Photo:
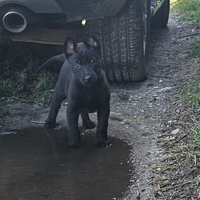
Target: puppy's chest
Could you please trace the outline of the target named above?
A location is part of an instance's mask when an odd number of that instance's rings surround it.
[[[97,95],[85,95],[82,99],[81,101],[81,105],[83,109],[85,109],[89,112],[94,112],[100,107],[101,107],[102,102],[100,97]]]

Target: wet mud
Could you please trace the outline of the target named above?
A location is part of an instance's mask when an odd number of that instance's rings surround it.
[[[129,157],[131,148],[126,143],[119,139],[113,138],[109,138],[113,144],[110,148],[101,148],[96,146],[95,133],[92,131],[82,136],[82,148],[78,150],[68,149],[68,138],[66,133],[66,129],[54,130],[47,131],[41,128],[29,128],[18,131],[13,135],[6,135],[0,136],[0,200],[11,200],[15,199],[24,200],[41,200],[46,199],[53,200],[57,199],[78,200],[99,200],[120,199],[129,186],[133,168],[129,164]]]

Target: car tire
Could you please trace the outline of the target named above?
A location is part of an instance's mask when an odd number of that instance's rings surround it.
[[[152,18],[151,21],[151,27],[154,28],[162,28],[167,26],[168,21],[169,17],[170,5],[170,0],[165,0],[160,8]]]
[[[101,44],[102,52],[102,66],[106,73],[107,77],[110,82],[135,82],[144,80],[147,76],[149,44],[150,34],[150,5],[149,0],[128,0],[118,15],[112,18],[106,19],[91,20],[87,22],[88,32],[92,35],[96,36],[99,40]]]

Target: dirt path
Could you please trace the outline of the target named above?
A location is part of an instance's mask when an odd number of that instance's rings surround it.
[[[130,153],[130,158],[126,162],[134,168],[127,192],[123,191],[123,199],[139,199],[143,200],[154,199],[163,199],[156,192],[158,189],[157,184],[150,184],[159,173],[153,173],[154,167],[159,168],[160,160],[166,157],[164,150],[158,143],[160,140],[165,141],[175,141],[185,133],[186,129],[181,123],[185,123],[184,119],[180,118],[184,113],[184,109],[182,104],[173,104],[173,100],[177,99],[179,90],[183,84],[191,80],[192,75],[197,67],[195,59],[187,59],[186,56],[188,45],[199,36],[194,34],[196,30],[191,29],[189,24],[181,22],[172,12],[171,14],[169,24],[167,29],[159,30],[152,30],[151,43],[149,78],[145,81],[141,83],[118,85],[112,85],[111,112],[109,126],[109,135],[115,138],[120,139],[129,144],[131,148]],[[28,127],[41,127],[44,125],[36,122],[45,121],[49,108],[42,108],[21,102],[10,106],[11,115],[2,121],[0,129],[2,133],[6,130],[19,130]],[[65,117],[65,106],[63,106],[59,112],[58,121],[64,127],[66,126]],[[48,195],[39,199],[50,199]],[[124,146],[121,142],[116,142],[116,144]],[[115,144],[115,139],[112,140],[116,150]],[[0,136],[2,142],[4,136]],[[10,192],[13,192],[8,188],[6,189]],[[113,196],[112,200],[118,197]],[[95,119],[95,114],[91,116]],[[5,191],[1,187],[0,191]],[[97,199],[106,199],[105,197]],[[179,197],[176,199],[185,199]]]

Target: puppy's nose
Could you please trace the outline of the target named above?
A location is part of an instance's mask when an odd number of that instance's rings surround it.
[[[88,82],[91,78],[91,76],[85,76],[84,78],[84,82]]]

